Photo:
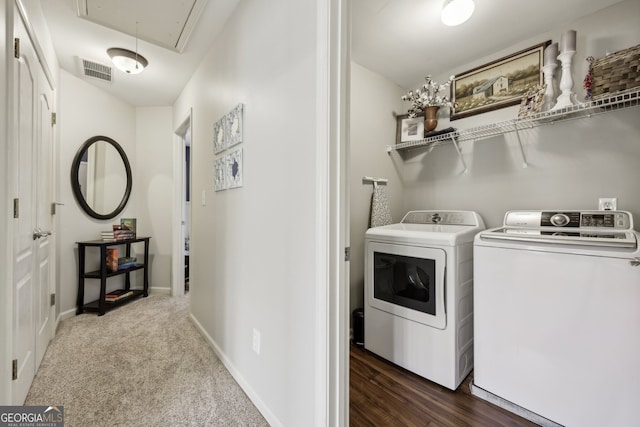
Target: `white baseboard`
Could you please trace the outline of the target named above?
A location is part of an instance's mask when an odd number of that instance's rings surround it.
[[[527,409],[519,406],[503,398],[485,390],[477,386],[472,382],[470,385],[471,394],[489,402],[530,421],[542,427],[564,427],[557,423]]]
[[[154,294],[171,295],[171,288],[169,287],[149,287],[149,294]]]
[[[59,314],[56,320],[56,329],[61,321],[75,316],[76,314],[76,309],[75,307],[71,309],[70,309]]]
[[[189,317],[193,324],[213,350],[223,364],[266,420],[272,427],[283,427],[283,425],[271,411],[265,403],[261,400],[257,394],[232,363],[203,327],[198,320],[194,317],[193,313],[189,313]]]

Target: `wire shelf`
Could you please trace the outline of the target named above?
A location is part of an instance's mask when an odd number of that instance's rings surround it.
[[[387,152],[400,151],[425,147],[429,148],[451,143],[457,144],[459,142],[484,139],[520,130],[533,128],[551,123],[587,117],[612,111],[632,107],[640,106],[640,87],[620,92],[602,98],[554,110],[538,113],[525,118],[514,119],[466,129],[457,130],[446,134],[442,134],[424,139],[387,146]]]

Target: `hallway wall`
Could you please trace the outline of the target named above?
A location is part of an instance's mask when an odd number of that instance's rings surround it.
[[[136,160],[136,112],[135,108],[109,95],[100,89],[62,70],[60,81],[58,124],[60,140],[59,160],[59,201],[65,205],[58,207],[59,235],[59,276],[60,290],[59,301],[61,314],[71,314],[75,311],[77,291],[77,246],[75,242],[100,239],[100,232],[111,228],[112,224],[119,223],[119,217],[136,217],[138,199],[144,194],[137,183]],[[118,217],[111,220],[100,220],[92,218],[83,211],[73,195],[70,179],[71,164],[78,149],[86,140],[97,135],[103,135],[114,139],[124,150],[131,164],[134,183],[128,204]],[[89,279],[85,287],[85,302],[97,299],[99,291],[99,281]],[[87,268],[98,265],[98,257],[95,252],[87,252]],[[109,279],[107,290],[118,288],[122,277]]]
[[[309,426],[321,423],[316,405],[318,384],[327,378],[316,378],[316,357],[321,356],[316,333],[316,293],[320,276],[316,237],[319,184],[317,180],[315,135],[317,115],[316,76],[318,72],[316,30],[317,2],[312,0],[290,1],[245,0],[241,2],[173,107],[175,129],[193,108],[192,146],[192,225],[190,267],[190,294],[192,315],[216,348],[233,374],[272,425]],[[239,103],[245,104],[243,153],[244,159],[244,187],[216,192],[213,188],[213,124]],[[252,349],[254,328],[261,334],[261,349],[258,355]]]
[[[133,182],[140,196],[137,202],[138,236],[152,236],[150,243],[150,258],[149,285],[153,292],[171,293],[172,244],[172,219],[173,201],[172,197],[173,181],[173,146],[172,107],[138,107],[136,111],[136,137],[135,141],[136,159]]]
[[[150,263],[149,278],[151,291],[169,293],[171,285],[171,220],[172,202],[171,191],[173,179],[172,146],[172,107],[134,107],[115,98],[98,88],[62,70],[58,127],[60,132],[59,172],[60,192],[59,200],[65,205],[58,208],[60,225],[60,267],[59,271],[60,295],[60,312],[69,315],[75,309],[77,290],[77,241],[100,239],[100,231],[111,229],[112,224],[119,224],[121,217],[137,217],[138,235],[150,236]],[[108,136],[120,144],[126,153],[132,169],[132,189],[130,198],[124,210],[112,220],[100,220],[92,218],[83,211],[73,196],[69,175],[73,159],[79,147],[89,138],[98,135]],[[95,281],[87,281],[85,300],[90,301],[97,298],[99,289]],[[108,290],[120,287],[123,277],[109,279]],[[87,268],[98,263],[98,257],[87,252]],[[142,270],[131,275],[141,287]]]

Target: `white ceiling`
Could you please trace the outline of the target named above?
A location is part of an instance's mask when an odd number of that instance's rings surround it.
[[[240,0],[41,0],[41,6],[48,25],[54,47],[61,67],[72,74],[102,88],[122,100],[136,106],[165,106],[172,105]],[[84,76],[79,59],[85,59],[108,66],[113,66],[105,50],[111,47],[120,47],[134,51],[136,44],[136,22],[138,22],[138,52],[149,61],[149,66],[140,74],[132,75],[113,69],[113,81],[108,82]]]
[[[475,12],[467,22],[457,27],[448,27],[440,22],[440,13],[444,0],[352,0],[352,57],[355,62],[386,77],[403,88],[414,89],[423,83],[426,75],[448,75],[467,71],[460,70],[460,66],[499,51],[540,34],[559,28],[565,24],[621,1],[613,0],[475,0]]]
[[[194,28],[207,1],[203,0],[177,0],[164,3],[162,9],[155,9],[159,3],[152,0],[135,1],[125,0],[76,0],[77,4],[78,15],[90,21],[139,38],[166,48],[182,52],[191,33]]]
[[[172,105],[240,0],[42,0],[41,4],[61,68],[109,92],[132,105],[141,106]],[[444,0],[350,0],[352,20],[352,58],[358,63],[384,76],[404,88],[413,88],[421,84],[426,74],[445,75],[461,71],[460,66],[556,28],[623,0],[475,0],[476,10],[470,20],[458,27],[445,27],[438,18]],[[78,57],[111,66],[106,50],[112,46],[135,50],[136,21],[139,35],[138,50],[150,63],[142,74],[129,75],[113,68],[113,81],[109,83],[83,76]]]

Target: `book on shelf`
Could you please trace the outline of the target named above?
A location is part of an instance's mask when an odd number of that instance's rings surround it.
[[[118,241],[132,239],[136,238],[135,233],[135,232],[122,227],[122,225],[113,225],[113,235],[115,240]]]
[[[115,290],[106,294],[105,297],[105,301],[108,302],[114,302],[119,300],[130,296],[134,294],[132,290],[118,289],[120,290]]]
[[[106,255],[106,265],[107,271],[112,272],[118,271],[118,248],[107,248]]]
[[[113,241],[115,240],[114,235],[112,230],[110,231],[102,231],[101,233],[101,237],[103,241]]]
[[[118,270],[122,270],[137,266],[137,258],[133,257],[122,257],[118,259]]]

